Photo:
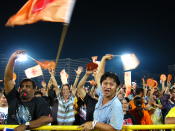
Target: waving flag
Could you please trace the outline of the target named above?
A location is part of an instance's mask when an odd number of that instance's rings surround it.
[[[63,84],[68,84],[68,78],[69,76],[65,70],[66,69],[62,69],[60,73],[60,76],[62,84],[65,85]]]
[[[27,24],[31,24],[41,20],[44,21],[56,22],[60,22],[69,23],[72,12],[75,2],[75,0],[28,0],[26,4],[13,16],[10,18],[6,24],[8,26],[22,25]]]
[[[38,66],[34,66],[29,68],[25,70],[26,77],[28,78],[32,78],[37,77],[43,75],[42,69],[41,69],[40,65],[36,65]]]
[[[130,95],[131,89],[131,71],[127,71],[129,72],[124,72],[124,81],[126,88],[126,92],[125,97],[128,97],[129,93]]]
[[[37,60],[35,60],[36,63],[41,66],[41,68],[45,69],[43,70],[50,69],[48,70],[52,69],[55,69],[56,67],[56,63],[53,61],[45,61],[41,62]]]
[[[136,56],[135,54],[124,54],[126,55],[122,55],[121,57],[123,65],[123,67],[125,71],[129,70],[133,70],[133,69],[137,68],[140,63],[140,62]]]

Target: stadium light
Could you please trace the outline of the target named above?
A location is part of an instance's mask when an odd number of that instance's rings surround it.
[[[125,55],[121,55],[121,59],[123,64],[123,67],[125,71],[127,70],[131,70],[137,68],[140,63],[138,59],[135,54],[123,54]]]
[[[123,68],[126,72],[128,70],[132,70],[136,68],[137,68],[140,63],[138,59],[134,53],[130,54],[126,54],[120,55],[115,55],[113,56],[120,57],[123,65]]]
[[[19,54],[17,59],[16,60],[20,62],[22,62],[27,61],[28,57],[26,54]]]

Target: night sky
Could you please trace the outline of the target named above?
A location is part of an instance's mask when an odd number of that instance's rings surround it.
[[[169,1],[152,0],[152,1],[134,1],[100,0],[77,0],[72,17],[68,32],[65,41],[61,56],[61,58],[70,58],[74,59],[83,58],[89,58],[92,56],[96,55],[100,58],[105,54],[121,54],[130,52],[136,54],[140,60],[141,63],[137,70],[139,71],[144,70],[157,73],[166,73],[168,70],[168,65],[175,64],[174,42],[175,42],[175,5]],[[5,0],[0,6],[0,48],[0,53],[4,54],[8,57],[15,49],[25,49],[29,54],[35,58],[52,59],[56,59],[57,50],[63,25],[62,23],[42,22],[38,22],[34,24],[14,27],[6,27],[4,26],[9,17],[17,12],[27,0]],[[115,71],[120,68],[121,64],[117,63],[120,61],[116,58],[110,62],[114,65],[112,67],[108,65],[108,68]]]

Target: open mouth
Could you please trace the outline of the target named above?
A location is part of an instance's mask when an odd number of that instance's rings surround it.
[[[23,97],[27,96],[27,93],[23,91],[22,93],[21,91],[21,94]]]
[[[110,89],[105,89],[107,90],[104,90],[105,95],[106,94],[110,93]]]

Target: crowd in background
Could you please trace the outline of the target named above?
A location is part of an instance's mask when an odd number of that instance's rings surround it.
[[[175,108],[175,83],[172,81],[161,80],[161,82],[155,86],[152,87],[148,85],[146,79],[142,79],[142,85],[140,88],[136,83],[132,83],[131,87],[127,87],[124,83],[119,81],[115,73],[105,72],[105,65],[106,61],[112,59],[112,55],[104,55],[98,67],[99,68],[91,69],[79,67],[75,71],[76,75],[74,83],[67,83],[66,78],[63,74],[61,79],[63,83],[57,83],[54,70],[49,70],[50,75],[50,79],[48,83],[41,81],[41,87],[37,86],[34,93],[34,98],[40,98],[46,102],[49,106],[48,113],[39,109],[32,112],[43,116],[43,114],[52,116],[52,120],[45,123],[45,124],[56,125],[78,125],[85,130],[98,129],[98,122],[110,124],[114,129],[120,130],[121,124],[124,125],[140,125],[172,123],[175,122],[168,118],[175,117],[173,116]],[[6,83],[4,85],[12,89],[7,92],[7,90],[1,89],[0,94],[0,124],[9,124],[7,119],[8,113],[8,107],[13,101],[9,95],[13,90],[11,84],[17,90],[21,88],[15,87],[15,82],[10,83]],[[110,88],[113,86],[102,89],[105,80],[109,78],[113,79],[116,84],[116,89]],[[19,90],[20,94],[22,92],[24,99],[28,92],[24,90],[24,92]],[[111,99],[107,101],[105,98],[101,97],[101,93],[107,98],[111,97]],[[85,74],[81,79],[80,76],[84,69],[85,70]],[[93,76],[95,78],[93,80],[89,81],[89,76]],[[92,86],[88,87],[85,86],[88,81]],[[99,115],[98,112],[105,109],[103,113]],[[11,123],[14,124],[23,124],[27,121],[19,123]],[[128,93],[126,88],[130,88],[130,92]],[[9,73],[6,68],[6,73],[5,77]],[[26,79],[22,82],[31,81],[28,79]],[[116,109],[113,113],[113,108]],[[121,111],[120,108],[120,102],[121,104]],[[110,103],[114,100],[114,103]],[[113,117],[111,121],[110,117]],[[102,127],[104,125],[99,125]],[[108,110],[108,106],[110,107]]]

